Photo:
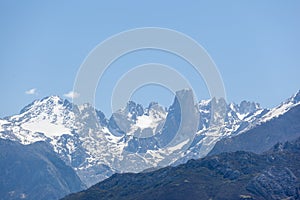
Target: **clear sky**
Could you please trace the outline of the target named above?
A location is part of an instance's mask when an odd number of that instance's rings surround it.
[[[25,1],[8,0],[0,2],[0,81],[1,103],[0,117],[18,113],[20,109],[34,100],[51,95],[58,95],[62,97],[72,90],[75,77],[80,65],[91,50],[102,41],[111,36],[125,30],[142,27],[161,27],[173,29],[186,34],[193,38],[206,49],[217,65],[224,81],[228,101],[239,102],[244,99],[259,102],[264,107],[273,107],[300,89],[300,1],[208,1],[146,1],[80,1]],[[186,76],[196,90],[198,98],[208,98],[208,93],[201,77],[196,76],[190,66],[176,56],[156,51],[149,50],[128,55],[118,60],[107,72],[99,84],[96,99],[96,107],[109,115],[110,109],[110,99],[111,91],[119,77],[125,72],[136,65],[151,62],[156,62],[170,65]],[[157,86],[147,86],[136,92],[132,99],[145,105],[151,101],[155,100],[168,107],[173,99],[171,93]]]

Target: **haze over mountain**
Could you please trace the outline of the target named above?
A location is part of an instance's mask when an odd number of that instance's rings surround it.
[[[45,142],[59,158],[63,160],[65,164],[73,168],[84,184],[88,187],[109,177],[114,173],[137,172],[152,169],[156,169],[170,165],[175,166],[186,162],[191,159],[197,159],[205,157],[209,153],[213,154],[230,151],[243,150],[258,152],[265,151],[278,142],[282,142],[300,137],[299,121],[300,91],[272,110],[261,108],[258,103],[244,101],[239,104],[228,103],[223,99],[211,99],[194,102],[192,91],[187,89],[177,92],[172,105],[168,108],[164,108],[156,103],[150,103],[148,107],[144,108],[140,104],[130,101],[125,108],[121,109],[107,119],[101,111],[96,110],[88,104],[80,105],[75,105],[57,96],[52,96],[37,100],[22,109],[20,114],[0,119],[0,139],[11,140],[24,145],[29,145],[41,141]],[[249,144],[240,145],[244,142],[249,140]],[[176,133],[180,133],[181,137],[177,137]]]
[[[0,124],[0,200],[39,199],[51,200],[63,198],[72,193],[72,198],[117,199],[191,199],[195,198],[214,199],[299,199],[299,140],[293,141],[300,137],[300,38],[300,1],[149,1],[30,1],[0,1],[0,91],[1,97]]]

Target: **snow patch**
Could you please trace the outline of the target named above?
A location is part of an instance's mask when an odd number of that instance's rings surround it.
[[[266,114],[262,119],[261,121],[264,122],[268,121],[274,118],[276,118],[290,110],[291,108],[297,105],[300,105],[300,102],[299,102],[296,104],[293,103],[293,102],[290,102],[283,104],[278,107],[273,109]]]
[[[168,152],[169,151],[175,152],[174,151],[182,149],[184,145],[189,144],[187,143],[191,140],[188,139],[172,147],[167,148]]]
[[[61,124],[53,124],[46,120],[40,120],[42,121],[34,122],[28,122],[21,125],[22,128],[26,130],[28,130],[32,132],[38,132],[42,133],[46,136],[48,137],[61,136],[64,134],[72,135],[70,129]]]
[[[137,119],[135,126],[136,126],[142,129],[149,128],[153,129],[155,128],[157,124],[157,120],[153,117],[152,116],[142,115],[143,116],[138,116]]]
[[[1,120],[0,118],[0,132],[4,131],[4,128],[1,126],[8,124],[9,124],[9,122],[5,120]]]
[[[240,120],[243,120],[247,115],[248,117],[249,113],[241,114],[237,112],[236,113],[237,115]]]

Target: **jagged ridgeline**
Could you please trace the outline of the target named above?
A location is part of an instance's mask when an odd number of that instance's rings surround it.
[[[150,169],[157,169],[167,165],[162,160],[178,148],[164,148],[172,139],[181,122],[182,117],[181,109],[193,111],[189,116],[187,111],[184,118],[192,121],[198,120],[198,126],[195,131],[193,140],[186,151],[177,158],[167,164],[174,166],[184,163],[191,159],[203,158],[208,154],[215,154],[240,150],[244,150],[259,153],[267,150],[276,143],[294,139],[299,136],[300,131],[299,124],[300,91],[277,107],[270,110],[260,107],[258,103],[244,101],[239,104],[231,103],[226,103],[224,99],[215,99],[203,100],[197,103],[193,99],[192,91],[187,90],[177,92],[172,105],[168,108],[163,107],[156,103],[151,103],[146,108],[134,102],[128,102],[127,106],[119,110],[109,118],[88,104],[80,105],[75,105],[57,96],[52,96],[37,100],[24,108],[19,114],[0,119],[0,138],[14,141],[21,144],[26,145],[41,141],[47,144],[50,148],[65,164],[73,169],[87,187],[107,178],[115,173],[134,172],[139,172]],[[185,99],[179,107],[177,98]],[[183,147],[184,143],[178,145]],[[140,135],[148,136],[144,138]]]

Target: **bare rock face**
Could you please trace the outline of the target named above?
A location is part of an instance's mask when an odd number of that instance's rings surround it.
[[[297,186],[297,178],[290,169],[286,167],[282,168],[270,167],[270,168],[264,171],[264,172],[253,178],[247,186],[247,188],[250,192],[259,196],[261,196],[266,199],[285,199],[292,198],[297,199],[299,194],[299,189]]]

